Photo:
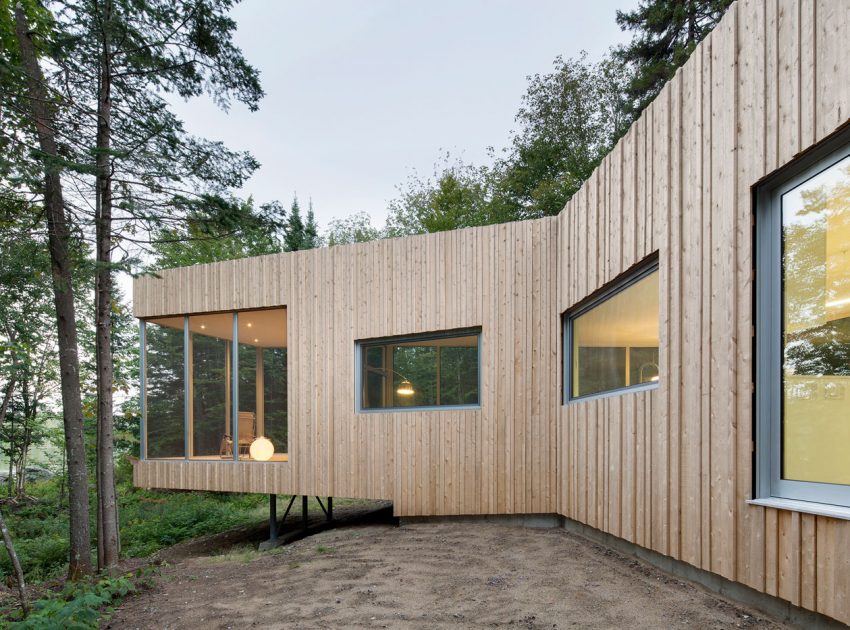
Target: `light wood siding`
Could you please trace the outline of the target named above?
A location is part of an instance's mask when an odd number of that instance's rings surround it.
[[[398,515],[557,513],[799,605],[850,623],[850,522],[747,505],[753,486],[753,227],[752,188],[758,181],[846,123],[850,114],[850,0],[739,0],[556,218],[180,269],[135,281],[135,310],[139,317],[285,305],[289,317],[291,442],[289,463],[140,462],[135,469],[135,483],[145,486],[328,495],[392,499]],[[660,385],[657,389],[562,405],[562,313],[657,250],[660,263]],[[474,326],[483,328],[481,409],[354,414],[354,340]]]
[[[560,513],[635,543],[850,623],[850,522],[746,505],[753,488],[753,415],[752,188],[758,181],[846,123],[850,112],[850,2],[827,0],[739,0],[559,216],[562,242],[558,307],[564,311],[656,250],[660,257],[661,313],[661,384],[657,390],[563,405],[558,429]],[[592,211],[587,205],[599,189],[609,191]],[[607,217],[598,238],[594,240],[594,217]]]
[[[135,314],[142,318],[167,313],[193,313],[286,305],[289,335],[290,462],[285,463],[148,461],[136,465],[136,483],[144,486],[393,499],[398,515],[526,513],[550,513],[556,511],[555,433],[559,402],[560,331],[555,300],[557,283],[557,218],[547,219],[177,269],[136,281],[134,291]],[[355,413],[355,342],[363,339],[465,328],[481,327],[481,409]]]

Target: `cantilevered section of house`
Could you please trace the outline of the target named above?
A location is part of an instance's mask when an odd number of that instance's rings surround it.
[[[739,0],[557,217],[177,269],[135,280],[133,306],[142,326],[144,415],[142,456],[133,473],[138,486],[389,499],[398,516],[557,514],[799,606],[850,623],[850,131],[850,3],[842,0]]]

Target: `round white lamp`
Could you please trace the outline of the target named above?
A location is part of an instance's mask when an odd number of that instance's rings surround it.
[[[269,461],[274,454],[274,445],[267,437],[260,436],[251,443],[249,450],[250,457],[257,461]]]

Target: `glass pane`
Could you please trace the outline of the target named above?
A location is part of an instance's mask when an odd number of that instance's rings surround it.
[[[479,404],[478,379],[479,339],[477,334],[467,334],[454,337],[428,338],[364,345],[362,349],[362,408],[369,409],[435,406],[470,405]]]
[[[228,313],[224,314],[193,316],[189,318],[192,363],[190,367],[192,387],[191,447],[190,456],[194,458],[232,458],[232,447],[229,441],[230,429],[230,358],[233,315]]]
[[[440,357],[440,400],[443,405],[477,404],[478,400],[478,356],[477,347],[447,347],[439,347]]]
[[[386,406],[385,399],[385,395],[386,380],[384,370],[384,366],[385,346],[375,346],[369,347],[363,349],[364,372],[363,381],[363,407],[368,409],[371,408],[381,408]]]
[[[183,317],[147,320],[145,327],[145,360],[146,436],[148,458],[185,458],[184,415],[184,363],[183,359],[184,343]]]
[[[572,373],[571,394],[573,398],[658,381],[659,376],[658,358],[659,338],[659,301],[658,272],[654,271],[572,320]]]
[[[782,477],[786,479],[850,485],[850,458],[847,454],[850,447],[850,157],[844,159],[782,196],[783,246],[783,374]]]
[[[238,360],[239,403],[238,444],[240,459],[275,460],[285,460],[288,449],[288,408],[287,331],[286,310],[282,308],[238,312],[239,353]]]
[[[437,393],[437,352],[435,347],[416,345],[392,346],[393,366],[393,406],[398,407],[423,406],[433,406],[438,404]],[[401,387],[405,380],[413,385],[413,394],[404,394],[407,390]]]

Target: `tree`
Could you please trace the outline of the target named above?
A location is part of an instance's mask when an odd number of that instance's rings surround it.
[[[487,170],[467,165],[446,155],[434,167],[434,174],[429,178],[423,178],[415,174],[411,175],[405,185],[399,188],[399,196],[390,202],[386,228],[386,235],[392,237],[457,229],[471,226],[502,222],[503,218],[493,214],[490,199],[490,184]]]
[[[291,206],[285,228],[284,247],[284,251],[296,251],[315,248],[321,246],[321,240],[318,233],[318,227],[315,220],[311,201],[308,209],[306,225],[302,217],[297,195],[295,195]]]
[[[281,252],[284,248],[286,221],[285,211],[276,201],[256,208],[251,198],[239,204],[241,217],[238,221],[239,229],[234,232],[218,224],[211,223],[202,217],[188,216],[182,226],[162,228],[157,234],[152,245],[152,261],[149,266],[150,271],[161,269],[235,259]]]
[[[319,234],[318,226],[316,222],[312,204],[312,200],[310,200],[304,229],[303,249],[311,249],[320,247],[322,243]]]
[[[630,120],[634,120],[657,95],[663,86],[686,61],[698,43],[713,29],[733,0],[642,0],[637,9],[629,12],[617,11],[616,21],[623,31],[634,31],[635,35],[630,43],[618,49],[617,54],[620,59],[633,67],[634,72],[626,90],[627,101],[624,109]]]
[[[256,70],[249,65],[231,39],[236,24],[227,16],[232,0],[98,0],[53,0],[45,9],[27,0],[27,10],[36,26],[44,24],[37,37],[27,26],[23,9],[24,30],[12,31],[24,58],[35,61],[23,65],[12,55],[0,54],[0,70],[4,76],[3,109],[17,114],[2,120],[4,142],[18,150],[14,157],[0,156],[0,173],[10,177],[11,190],[27,185],[36,197],[62,186],[62,178],[72,183],[61,204],[67,211],[60,224],[67,233],[93,239],[96,263],[96,315],[97,410],[98,566],[109,566],[117,560],[117,517],[112,468],[112,393],[111,318],[115,303],[111,275],[117,267],[111,256],[117,251],[124,254],[118,265],[126,270],[132,262],[128,249],[149,247],[151,237],[165,226],[177,227],[185,217],[223,226],[231,232],[242,213],[226,191],[240,186],[258,165],[249,154],[228,151],[222,144],[190,136],[169,109],[163,94],[172,93],[187,98],[208,94],[223,108],[228,108],[232,98],[255,110],[262,95]],[[34,142],[21,136],[48,128],[52,147],[41,146],[35,155],[32,151]],[[34,184],[34,173],[47,171],[52,188]],[[9,30],[0,15],[0,38],[7,42]],[[34,103],[51,116],[39,122]],[[49,58],[47,77],[38,63]],[[70,487],[75,485],[73,468],[69,462]],[[80,502],[72,495],[71,508]],[[69,459],[77,454],[68,448]],[[29,41],[21,43],[21,32]]]
[[[197,203],[205,196],[219,197],[225,188],[238,185],[257,167],[253,158],[224,151],[222,146],[190,138],[169,111],[159,93],[170,92],[187,98],[207,92],[226,110],[232,97],[255,109],[262,94],[256,70],[248,64],[231,40],[236,24],[226,15],[233,3],[229,0],[95,0],[56,0],[56,5],[63,36],[61,52],[53,58],[69,76],[63,94],[69,123],[79,122],[80,130],[91,129],[80,144],[94,155],[93,182],[96,270],[97,451],[98,525],[98,567],[112,567],[118,560],[118,526],[113,467],[113,373],[111,351],[112,326],[111,315],[114,307],[112,253],[116,244],[113,220],[119,218],[124,229],[140,220],[154,226],[164,223],[163,200],[170,206],[187,206],[196,219],[210,207],[232,211],[232,204]],[[190,191],[177,190],[188,182],[194,185]],[[211,158],[211,148],[221,155]],[[121,210],[123,216],[115,217],[114,210]]]
[[[380,230],[372,226],[369,214],[362,212],[357,212],[342,218],[330,221],[325,236],[325,240],[330,247],[355,243],[367,242],[381,238],[382,234]]]
[[[626,122],[622,114],[623,66],[610,56],[599,63],[588,62],[586,52],[577,58],[565,60],[557,56],[552,73],[529,77],[529,85],[515,120],[520,124],[504,157],[496,160],[493,189],[493,214],[505,220],[513,220],[555,215],[560,212],[624,132]]]
[[[297,195],[295,195],[291,205],[288,218],[285,229],[284,246],[285,251],[296,251],[304,248],[302,246],[304,235],[304,224],[301,215]]]
[[[88,491],[88,473],[86,468],[76,320],[73,281],[74,260],[71,251],[70,219],[66,211],[61,174],[62,161],[57,140],[55,102],[49,93],[24,6],[19,2],[15,8],[14,31],[26,88],[15,108],[24,124],[18,129],[36,135],[39,152],[37,162],[43,174],[43,202],[47,226],[58,340],[63,416],[68,464],[70,525],[69,530],[70,544],[69,577],[75,579],[91,573]],[[8,137],[16,132],[4,133]]]

